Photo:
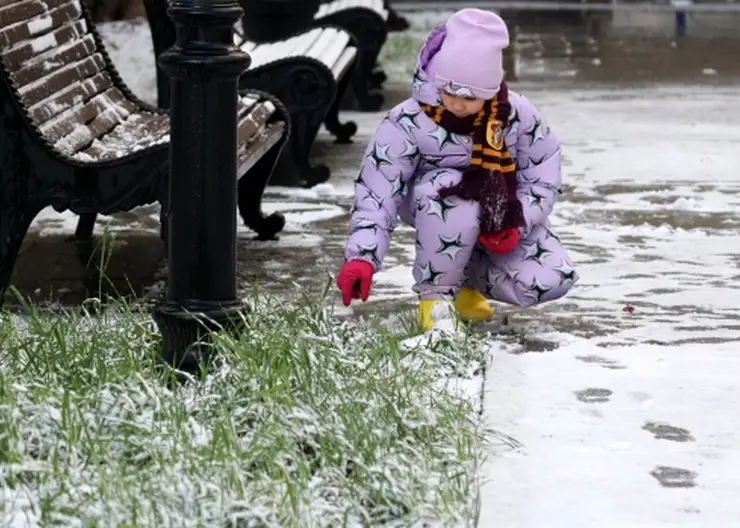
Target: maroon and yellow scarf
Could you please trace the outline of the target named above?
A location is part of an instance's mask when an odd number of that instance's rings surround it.
[[[485,104],[477,114],[460,119],[440,106],[422,105],[422,110],[436,123],[449,132],[461,135],[470,135],[473,140],[473,152],[470,167],[466,170],[460,183],[440,190],[439,195],[443,199],[450,196],[457,196],[464,200],[478,201],[480,208],[480,225],[482,233],[495,233],[505,228],[517,228],[524,223],[521,203],[516,194],[517,187],[516,164],[507,150],[504,139],[504,134],[511,108],[508,98],[508,87],[503,81],[496,96]]]

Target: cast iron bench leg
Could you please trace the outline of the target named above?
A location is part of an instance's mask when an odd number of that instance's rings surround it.
[[[79,241],[90,240],[92,237],[97,216],[97,213],[87,213],[79,215],[77,227],[75,232],[74,239]]]

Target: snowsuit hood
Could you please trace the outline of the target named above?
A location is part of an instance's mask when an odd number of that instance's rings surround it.
[[[427,37],[417,56],[416,67],[412,80],[412,97],[421,104],[426,104],[434,106],[441,104],[440,90],[435,86],[435,56],[440,49],[446,37],[446,32],[445,25],[443,24],[434,28]]]

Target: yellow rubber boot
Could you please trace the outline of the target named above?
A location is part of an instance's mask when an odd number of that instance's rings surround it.
[[[436,323],[443,319],[455,319],[454,307],[451,302],[442,300],[433,299],[431,300],[422,300],[419,302],[418,315],[418,321],[421,328],[424,332],[428,331],[434,328]]]
[[[493,316],[494,311],[488,303],[487,299],[479,292],[469,287],[463,286],[460,290],[454,302],[455,307],[461,320],[468,322],[483,321],[489,321]]]

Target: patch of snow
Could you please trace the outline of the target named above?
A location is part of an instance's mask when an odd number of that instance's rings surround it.
[[[729,403],[740,400],[738,342],[723,344],[698,344],[675,347],[643,344],[652,338],[664,334],[642,329],[639,345],[604,348],[586,338],[545,354],[511,354],[499,350],[489,366],[485,392],[486,426],[516,438],[521,447],[497,445],[487,462],[487,480],[482,492],[484,497],[480,526],[596,528],[637,526],[676,527],[738,526],[740,522],[740,507],[734,499],[740,492],[740,477],[735,469],[740,466],[740,419]]]

